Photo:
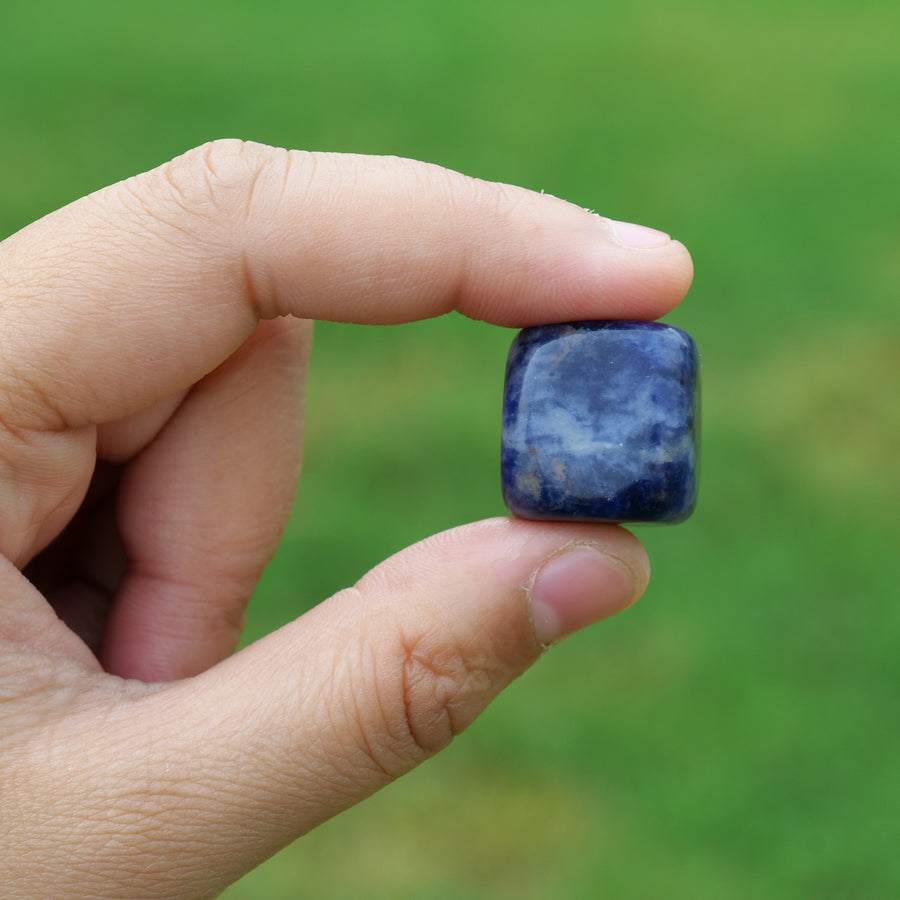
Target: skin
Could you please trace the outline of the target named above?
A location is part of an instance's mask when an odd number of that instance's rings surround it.
[[[495,519],[453,529],[408,548],[299,619],[234,655],[248,598],[280,539],[299,472],[304,384],[313,318],[389,325],[451,311],[507,327],[590,318],[657,318],[672,309],[688,290],[693,269],[685,248],[661,233],[618,226],[561,200],[407,160],[303,153],[226,140],[200,147],[159,168],[74,202],[0,243],[0,788],[0,880],[7,898],[210,898],[294,838],[357,802],[447,745],[507,685],[562,636],[628,607],[647,585],[648,561],[636,539],[620,527]]]

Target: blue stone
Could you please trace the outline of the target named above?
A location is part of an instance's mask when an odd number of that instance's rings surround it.
[[[590,321],[525,328],[514,339],[507,364],[502,429],[502,481],[504,500],[512,513],[521,518],[577,521],[678,523],[688,517],[695,506],[699,415],[699,356],[692,337],[680,329],[660,323],[624,321]]]

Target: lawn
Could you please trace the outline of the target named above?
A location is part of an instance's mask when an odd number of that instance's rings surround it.
[[[0,30],[0,236],[80,195],[151,166],[213,137],[242,137],[290,147],[410,156],[565,197],[605,214],[666,229],[692,249],[697,275],[689,298],[669,319],[696,336],[704,366],[703,466],[699,510],[684,526],[637,529],[651,551],[655,574],[645,599],[626,615],[568,640],[507,691],[447,752],[369,801],[297,842],[224,893],[225,899],[511,900],[613,898],[617,900],[883,900],[900,895],[900,674],[897,552],[900,424],[900,176],[899,74],[895,2],[587,2],[287,2],[13,3]],[[406,544],[456,524],[502,513],[498,474],[499,410],[505,354],[513,332],[453,317],[383,329],[322,324],[317,331],[308,407],[306,468],[291,526],[250,610],[248,641],[295,617]]]

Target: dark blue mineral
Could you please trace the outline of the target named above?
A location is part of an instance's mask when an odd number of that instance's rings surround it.
[[[662,323],[625,321],[590,321],[525,328],[513,341],[507,366],[502,427],[502,481],[504,500],[515,517],[576,521],[677,523],[689,517],[695,505],[699,414],[699,357],[693,339],[682,330]]]

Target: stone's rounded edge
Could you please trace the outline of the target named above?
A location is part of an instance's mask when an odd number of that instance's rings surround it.
[[[693,492],[690,505],[683,517],[673,524],[677,524],[684,521],[692,515],[696,509],[698,501],[701,465],[702,431],[702,358],[694,339],[686,332],[682,332],[685,336],[691,349],[692,361],[692,394],[693,404],[691,425],[692,429],[693,459]]]
[[[552,323],[529,326],[521,329],[513,339],[513,344],[520,343],[527,344],[536,341],[541,341],[577,331],[643,331],[661,334],[668,332],[677,333],[687,345],[696,349],[696,345],[691,335],[683,329],[665,322],[643,320],[622,319],[618,320],[575,320],[567,322]]]
[[[510,513],[517,518],[535,521],[551,521],[575,523],[612,524],[624,524],[633,520],[597,515],[582,515],[545,508],[524,502],[518,497],[504,492],[504,500]]]
[[[501,446],[501,478],[503,499],[512,515],[519,518],[543,521],[589,522],[611,524],[678,524],[689,518],[696,508],[700,417],[700,353],[691,335],[681,329],[666,323],[631,320],[595,320],[531,326],[518,332],[511,345],[506,368]],[[646,496],[633,501],[623,496],[607,497],[595,496],[578,500],[566,499],[567,508],[559,508],[561,503],[554,500],[554,492],[543,483],[539,467],[519,464],[524,452],[523,447],[509,447],[509,434],[518,414],[522,394],[526,389],[526,374],[530,358],[540,349],[556,339],[579,332],[598,332],[637,331],[661,338],[678,337],[678,348],[669,345],[669,352],[680,359],[674,367],[685,374],[684,383],[690,398],[690,462],[670,494],[656,490],[652,503]],[[516,482],[525,483],[527,491],[520,489]],[[635,486],[638,496],[643,487],[636,482]]]
[[[628,515],[618,516],[599,514],[595,515],[581,514],[544,508],[521,502],[520,498],[508,493],[504,492],[504,501],[511,515],[517,518],[535,521],[556,521],[560,522],[626,525],[675,525],[683,523],[693,514],[696,503],[692,501],[684,507],[661,516]]]

